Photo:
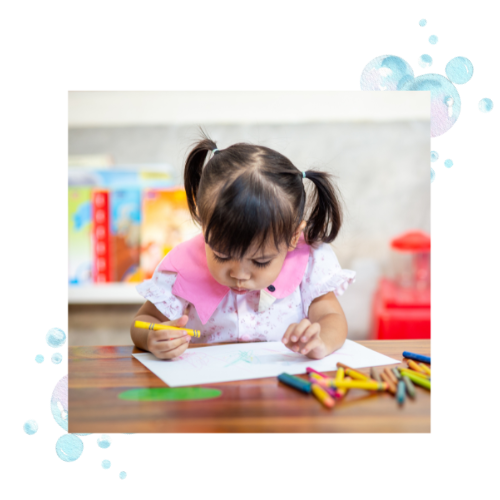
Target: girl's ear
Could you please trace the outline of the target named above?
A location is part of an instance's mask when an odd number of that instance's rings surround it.
[[[300,237],[307,224],[308,223],[304,220],[303,220],[298,227],[295,232],[290,245],[288,249],[288,252],[293,251],[296,247]]]

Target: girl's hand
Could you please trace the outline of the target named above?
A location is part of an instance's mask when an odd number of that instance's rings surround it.
[[[148,330],[147,349],[159,359],[171,359],[180,355],[189,347],[190,337],[187,332],[183,331],[167,330]],[[184,315],[182,317],[176,320],[164,322],[159,324],[179,327],[185,327],[188,320],[188,316]]]
[[[311,323],[308,319],[304,319],[298,323],[292,323],[287,329],[281,341],[291,350],[306,355],[310,358],[315,359],[320,359],[328,354],[327,349],[325,344],[320,336],[321,327],[319,323]]]

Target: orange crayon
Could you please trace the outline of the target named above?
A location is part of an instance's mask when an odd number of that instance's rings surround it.
[[[388,386],[388,391],[395,395],[397,391],[396,388],[396,387],[392,381],[392,380],[387,374],[384,370],[380,374],[380,376],[384,382],[386,382]]]
[[[423,373],[423,374],[427,375],[427,373],[416,363],[414,361],[410,359],[406,359],[406,363],[408,364],[409,368],[417,372]]]
[[[393,372],[387,367],[385,367],[383,371],[391,381],[395,387],[396,385],[397,387],[398,381]]]

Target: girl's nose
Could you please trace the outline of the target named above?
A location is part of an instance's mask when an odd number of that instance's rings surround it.
[[[245,269],[240,263],[236,262],[235,263],[231,268],[230,271],[230,277],[238,281],[244,281],[250,279],[250,273],[247,271]]]

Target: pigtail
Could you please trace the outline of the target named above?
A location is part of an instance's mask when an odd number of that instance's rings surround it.
[[[329,174],[323,172],[307,171],[306,176],[315,186],[314,197],[312,201],[312,205],[305,230],[305,239],[308,244],[319,242],[330,243],[335,239],[340,229],[342,222],[342,209],[339,196],[334,187]]]
[[[196,203],[199,186],[204,165],[207,158],[217,146],[215,142],[210,139],[206,134],[203,134],[203,139],[196,144],[190,152],[185,163],[184,178],[184,184],[187,197],[188,206],[192,217],[196,222],[201,223],[200,219],[196,209],[197,203]]]

